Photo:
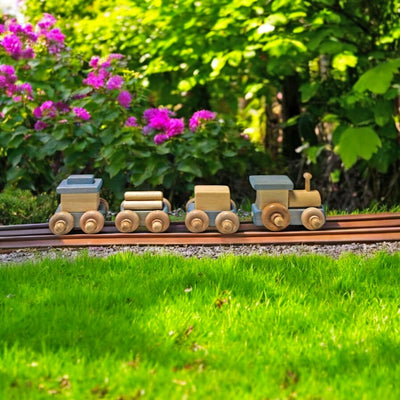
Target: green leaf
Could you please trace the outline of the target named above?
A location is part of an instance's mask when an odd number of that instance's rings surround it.
[[[343,163],[346,169],[352,167],[356,162],[359,157],[368,161],[381,145],[381,140],[371,127],[349,127],[341,135],[338,145],[334,149],[335,152],[341,156]]]
[[[400,66],[400,59],[397,59],[382,63],[364,73],[357,81],[354,86],[354,90],[359,92],[363,92],[369,90],[376,94],[385,94],[389,89],[394,75],[397,71]]]
[[[178,163],[177,168],[180,172],[185,172],[195,176],[200,177],[202,176],[202,171],[200,167],[194,163],[192,159],[186,159]]]
[[[376,103],[375,107],[373,111],[374,112],[375,122],[381,127],[385,126],[392,118],[394,106],[393,108],[393,102],[380,99],[376,102]]]
[[[301,96],[301,101],[303,102],[307,102],[318,93],[319,90],[321,85],[317,82],[309,82],[302,84],[300,88]]]
[[[354,67],[356,66],[358,61],[358,57],[353,54],[353,53],[346,51],[345,52],[335,55],[333,59],[332,64],[333,68],[343,72],[347,70],[348,67]]]

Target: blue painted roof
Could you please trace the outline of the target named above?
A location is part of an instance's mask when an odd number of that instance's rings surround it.
[[[284,175],[253,175],[249,177],[251,186],[256,190],[291,190],[294,188],[294,184],[288,176]]]
[[[82,174],[80,175],[71,175],[60,183],[56,190],[57,194],[88,193],[95,193],[99,192],[102,185],[102,178],[94,178],[94,175],[88,174]]]

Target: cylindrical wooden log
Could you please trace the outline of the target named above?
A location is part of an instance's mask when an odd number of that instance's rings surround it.
[[[124,193],[124,200],[131,201],[140,201],[161,200],[162,202],[163,197],[163,193],[160,191],[128,191]]]
[[[162,210],[163,208],[163,201],[161,200],[153,200],[147,201],[149,200],[138,201],[140,200],[134,201],[128,201],[126,200],[122,202],[121,207],[124,210]]]

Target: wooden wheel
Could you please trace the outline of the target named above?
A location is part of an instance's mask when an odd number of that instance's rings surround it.
[[[103,204],[105,209],[105,214],[107,214],[109,210],[109,205],[107,201],[103,198],[100,198],[99,200],[100,204]]]
[[[321,210],[314,207],[310,207],[306,209],[302,213],[301,217],[301,221],[304,226],[309,230],[317,230],[321,228],[325,223],[325,218],[324,214]]]
[[[140,222],[138,214],[136,212],[129,210],[124,210],[120,212],[116,215],[115,221],[115,225],[118,230],[119,231],[123,233],[134,232],[138,227]]]
[[[209,224],[209,218],[207,214],[203,211],[201,210],[193,210],[186,215],[185,219],[185,223],[186,227],[190,232],[197,233],[205,231],[208,228]]]
[[[104,216],[98,211],[87,211],[81,216],[80,221],[80,227],[81,229],[84,233],[93,234],[97,233],[101,231],[104,225]]]
[[[150,232],[158,233],[163,232],[167,230],[170,224],[170,221],[168,216],[165,212],[157,210],[158,211],[153,211],[148,214],[145,219],[145,224],[147,228]]]
[[[189,206],[192,202],[193,204],[195,200],[194,198],[190,198],[187,202],[185,208],[186,211],[188,211]]]
[[[279,231],[285,229],[289,225],[290,221],[290,214],[288,209],[283,204],[277,203],[270,203],[264,207],[262,211],[261,218],[263,223],[266,228],[272,231]]]
[[[215,223],[216,227],[221,234],[232,234],[236,232],[239,228],[240,223],[237,214],[234,213],[230,211],[223,211],[218,214],[216,218]]]
[[[171,210],[171,204],[168,199],[164,198],[163,199],[163,203],[167,204],[168,210],[169,213]]]
[[[68,233],[73,229],[74,225],[74,220],[73,216],[69,213],[64,211],[60,211],[55,214],[50,218],[49,223],[49,228],[53,234],[58,235],[63,235]]]
[[[237,207],[235,201],[231,199],[231,208],[232,206],[234,210],[237,210]]]

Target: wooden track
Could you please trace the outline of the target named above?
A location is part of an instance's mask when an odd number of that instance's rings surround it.
[[[253,244],[332,244],[356,242],[361,243],[367,243],[387,241],[400,241],[400,213],[383,213],[379,214],[351,215],[328,217],[325,226],[320,231],[308,231],[303,228],[295,227],[279,232],[270,232],[261,227],[257,227],[250,223],[242,223],[240,229],[236,234],[228,235],[222,235],[214,230],[197,234],[187,232],[183,223],[172,223],[168,231],[164,233],[158,234],[141,231],[128,234],[118,233],[112,222],[108,222],[101,233],[93,235],[84,234],[77,230],[67,235],[55,236],[49,231],[47,224],[0,226],[0,250],[5,251],[22,248],[106,246],[111,245],[218,245]]]

